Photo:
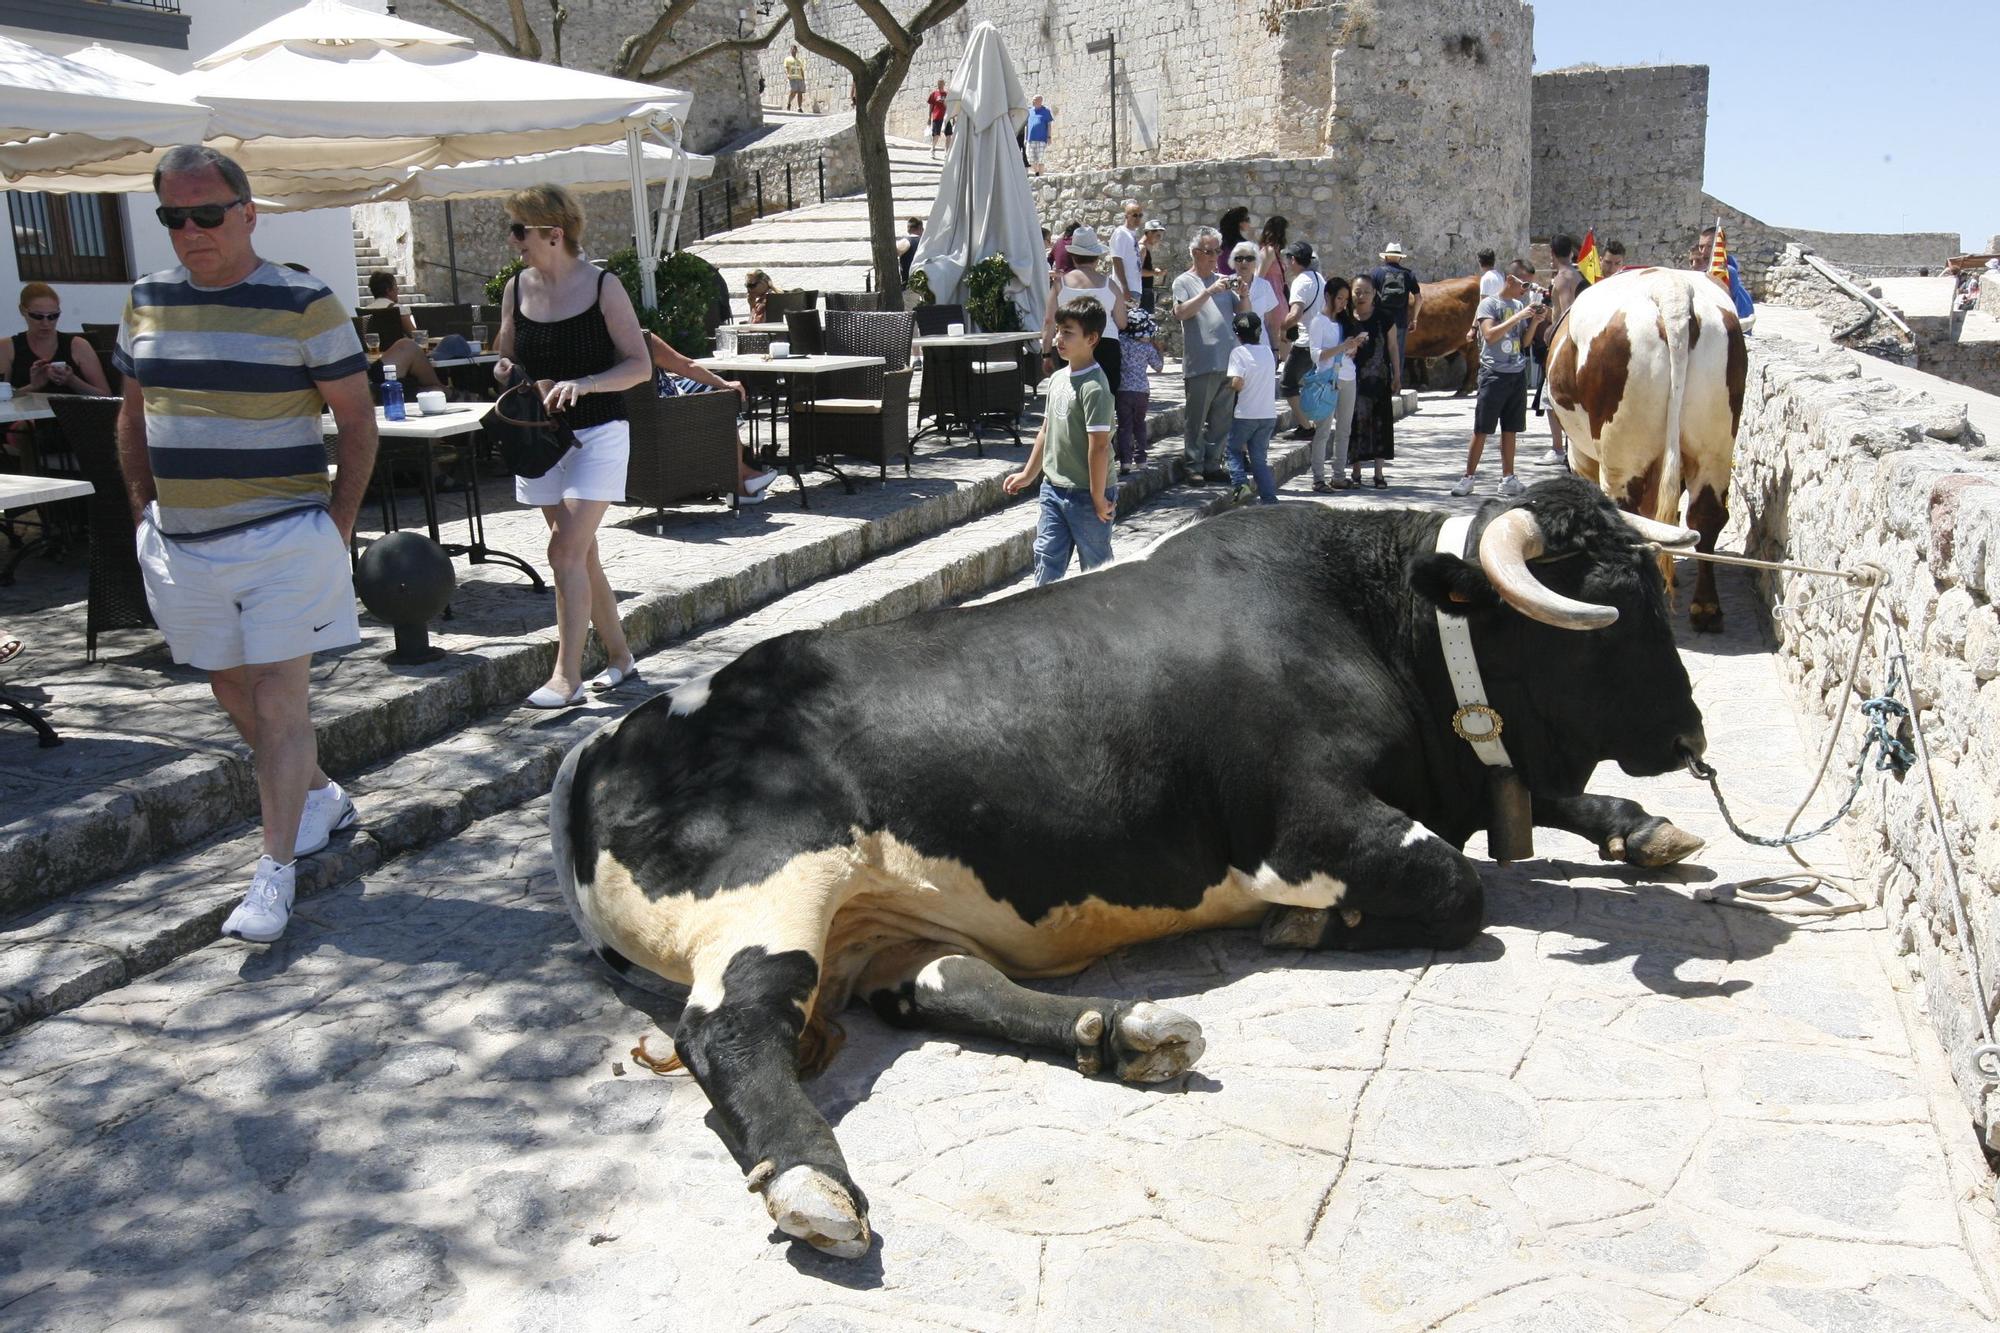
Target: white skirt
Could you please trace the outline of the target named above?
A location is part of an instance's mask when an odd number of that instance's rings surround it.
[[[619,419],[575,431],[579,446],[567,452],[557,465],[538,478],[516,478],[516,496],[519,503],[536,506],[558,505],[566,500],[598,500],[622,504],[626,498],[627,469],[630,449],[628,420]]]

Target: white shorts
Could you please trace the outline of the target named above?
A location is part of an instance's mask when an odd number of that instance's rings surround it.
[[[626,498],[627,469],[630,447],[629,422],[622,419],[576,430],[578,446],[566,453],[557,465],[538,478],[516,478],[516,498],[522,504],[538,506],[558,505],[565,500],[599,500],[622,504]]]
[[[1044,159],[1049,141],[1029,139],[1025,143],[1027,161],[1031,165],[1040,165]]]
[[[172,539],[158,531],[156,509],[150,505],[137,530],[136,546],[149,604],[175,660],[208,671],[279,662],[356,644],[361,638],[347,547],[325,509],[313,510],[205,540]]]

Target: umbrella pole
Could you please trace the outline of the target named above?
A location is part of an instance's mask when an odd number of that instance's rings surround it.
[[[656,257],[648,207],[642,132],[637,126],[626,131],[626,143],[630,167],[633,228],[633,239],[637,252],[643,308],[650,310],[657,307],[655,272]]]
[[[459,304],[459,272],[456,260],[454,219],[451,201],[447,199],[444,203],[444,215],[446,231],[450,299],[453,305]]]

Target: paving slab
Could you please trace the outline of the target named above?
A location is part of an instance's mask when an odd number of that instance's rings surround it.
[[[1006,1047],[891,1030],[860,1009],[845,1015],[848,1046],[808,1092],[833,1122],[872,1204],[878,1243],[852,1264],[779,1242],[706,1120],[707,1101],[688,1077],[644,1075],[627,1054],[644,1032],[660,1050],[674,1012],[594,970],[556,898],[542,800],[501,812],[311,899],[279,946],[212,945],[0,1041],[0,1307],[10,1328],[371,1326],[452,1329],[1387,1329],[1968,1330],[1994,1325],[1992,1186],[1875,914],[1785,920],[1696,897],[1770,864],[1725,837],[1705,790],[1686,778],[1600,780],[1712,840],[1694,868],[1652,877],[1601,865],[1583,841],[1539,830],[1539,858],[1486,873],[1490,925],[1466,950],[1359,956],[1266,952],[1248,932],[1217,932],[1131,949],[1051,988],[1161,1000],[1200,1019],[1211,1045],[1195,1072],[1155,1089],[1108,1083]],[[1792,715],[1744,580],[1725,570],[1729,633],[1682,642],[1708,717]],[[1441,399],[1399,428],[1398,491],[1314,497],[1293,479],[1285,503],[1453,502],[1443,496],[1470,409]],[[1773,726],[1755,740],[1793,775],[1809,771],[1804,739]],[[1744,759],[1719,740],[1714,756],[1726,775]],[[1837,844],[1814,858],[1844,870]]]

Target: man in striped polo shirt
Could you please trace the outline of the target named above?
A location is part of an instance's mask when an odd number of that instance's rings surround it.
[[[119,456],[138,524],[137,545],[149,602],[175,659],[209,671],[214,694],[254,754],[263,823],[263,850],[246,897],[224,924],[224,933],[264,943],[284,931],[295,894],[295,857],[315,852],[356,819],[353,803],[319,768],[308,700],[311,654],[360,641],[346,547],[375,458],[377,435],[364,355],[348,314],[321,280],[259,258],[252,245],[257,212],[242,167],[215,150],[191,146],[169,150],[154,173],[154,187],[180,266],[144,277],[132,289],[113,360],[126,378],[118,431]],[[339,484],[329,485],[320,420],[329,407],[338,427]]]

